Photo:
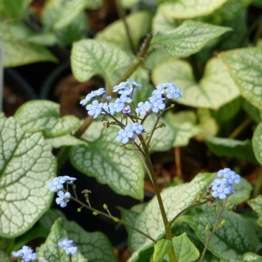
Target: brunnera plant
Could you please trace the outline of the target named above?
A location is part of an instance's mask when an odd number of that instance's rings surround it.
[[[259,167],[262,163],[261,93],[262,53],[261,45],[257,37],[251,38],[251,31],[259,28],[257,20],[249,31],[243,15],[252,1],[239,1],[238,5],[232,0],[195,1],[181,0],[177,1],[162,1],[155,5],[155,13],[140,11],[134,12],[104,29],[93,39],[74,40],[71,52],[71,66],[75,77],[80,81],[85,81],[96,75],[102,76],[106,85],[79,98],[80,104],[86,107],[88,116],[84,120],[73,116],[60,116],[59,104],[46,100],[30,101],[19,108],[13,117],[0,116],[0,182],[1,188],[0,211],[1,261],[8,261],[11,255],[23,261],[116,261],[112,246],[107,237],[101,232],[87,232],[74,222],[68,220],[56,209],[50,209],[55,194],[55,204],[64,209],[74,201],[78,204],[77,212],[87,208],[93,215],[93,219],[102,216],[126,227],[128,234],[128,244],[131,254],[129,261],[259,261],[261,257],[261,211],[260,178],[254,187],[244,178],[239,176],[233,169],[244,175],[239,165],[227,166],[215,172],[198,173],[190,182],[177,185],[173,184],[160,191],[150,156],[154,152],[188,145],[190,139],[196,137],[205,143],[216,156],[245,159]],[[155,195],[150,201],[135,206],[128,210],[121,207],[121,218],[111,213],[111,203],[105,203],[101,210],[90,201],[90,188],[78,193],[74,174],[60,174],[60,170],[67,159],[81,173],[94,177],[99,183],[106,184],[119,195],[126,195],[139,200],[143,199],[144,193],[143,183],[145,175],[152,184]],[[63,21],[60,16],[52,16],[52,25],[61,29],[79,16],[76,11],[73,16],[68,16],[69,21]],[[254,133],[242,141],[236,138],[252,124]],[[234,211],[234,206],[247,203],[252,208],[242,214]],[[38,248],[30,244],[40,237],[45,240]],[[238,114],[245,114],[244,122],[239,122]],[[11,34],[3,42],[9,47]],[[8,49],[11,57],[16,57],[13,49]],[[84,3],[80,4],[79,12],[83,12]],[[46,19],[52,9],[45,10]],[[86,201],[80,201],[80,193]],[[179,109],[179,104],[188,110]],[[254,218],[255,212],[259,219]]]

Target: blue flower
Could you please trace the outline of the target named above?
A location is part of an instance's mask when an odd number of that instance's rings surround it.
[[[57,177],[52,180],[48,182],[48,186],[50,191],[53,192],[55,192],[59,190],[63,189],[64,180],[62,179],[60,178],[62,177]]]
[[[137,123],[133,123],[128,125],[127,124],[126,129],[132,130],[131,131],[137,135],[143,134],[142,133],[144,130],[144,128],[141,124]]]
[[[101,113],[102,111],[103,103],[101,103],[97,100],[94,100],[92,103],[92,104],[87,105],[86,108],[88,112],[88,115],[95,117],[94,118],[98,117]]]
[[[21,249],[17,251],[12,252],[12,255],[17,258],[21,258],[23,262],[29,262],[37,259],[37,254],[33,252],[33,251],[30,247],[26,246],[23,246],[22,249]]]
[[[109,103],[108,108],[110,110],[103,109],[106,111],[110,114],[113,115],[117,112],[121,112],[124,108],[125,107],[125,103],[119,98],[118,98],[114,101],[116,102],[113,102]]]
[[[218,178],[215,179],[211,185],[212,195],[215,198],[225,199],[228,195],[235,193],[235,188],[234,190],[233,184],[237,184],[240,183],[240,176],[237,174],[232,170],[228,168],[224,168],[226,169],[219,170],[217,174]]]
[[[212,196],[215,198],[225,199],[227,195],[234,193],[235,193],[235,191],[233,187],[228,183],[226,179],[215,179],[212,185]]]
[[[71,240],[66,238],[64,239],[58,243],[58,246],[63,249],[65,249],[63,250],[67,253],[65,254],[75,255],[77,251],[77,247],[74,245],[73,240]]]
[[[154,113],[157,113],[162,110],[165,109],[165,105],[162,99],[163,98],[161,98],[158,96],[153,95],[153,96],[150,97],[149,100],[151,103],[151,108]]]
[[[182,97],[181,92],[182,91],[178,88],[172,83],[163,83],[156,86],[156,90],[153,91],[153,95],[164,95],[169,99],[178,99]]]
[[[53,179],[54,180],[49,181],[47,185],[48,185],[50,191],[52,192],[56,192],[62,189],[63,189],[64,185],[64,183],[68,183],[72,184],[76,179],[77,178],[66,176],[59,176]]]
[[[227,180],[229,184],[239,184],[240,182],[240,176],[234,172],[234,171],[228,168],[223,168],[225,169],[219,170],[217,176],[218,174],[218,178],[219,177],[223,176]]]
[[[141,87],[142,85],[136,82],[130,80],[130,79],[126,80],[128,81],[122,82],[120,84],[113,87],[113,92],[115,92],[121,94],[125,94],[127,96],[132,94],[134,90],[134,87]]]
[[[126,129],[123,129],[119,130],[118,135],[116,138],[116,140],[120,142],[120,140],[123,144],[127,144],[128,143],[130,139],[132,139],[134,135],[133,131],[126,127],[124,128]]]
[[[125,94],[123,94],[120,96],[120,100],[124,103],[132,103],[132,101],[133,101],[131,97]]]
[[[100,88],[97,90],[93,91],[88,94],[87,95],[84,99],[80,101],[81,106],[82,105],[85,105],[91,100],[96,97],[98,97],[103,96],[106,92],[104,88]]]
[[[151,104],[147,101],[145,102],[139,102],[136,109],[134,110],[141,116],[145,116],[151,109]]]
[[[100,88],[96,90],[91,92],[92,93],[94,94],[94,97],[98,97],[104,95],[106,92],[105,88]]]
[[[169,86],[166,90],[166,97],[170,99],[178,99],[182,97],[181,92],[181,90],[173,85]]]
[[[56,201],[57,204],[61,206],[60,207],[64,208],[65,207],[66,207],[68,202],[69,202],[71,195],[69,192],[65,192],[65,194],[63,191],[59,191],[57,194],[58,196],[55,201]]]

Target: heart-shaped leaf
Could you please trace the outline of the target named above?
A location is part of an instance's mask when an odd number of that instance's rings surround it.
[[[213,12],[224,4],[227,0],[178,0],[176,1],[168,2],[163,4],[160,6],[161,10],[166,16],[171,17],[177,19],[188,19],[211,14]]]
[[[153,80],[155,84],[158,84],[166,82],[174,82],[176,86],[180,88],[182,93],[182,98],[178,102],[189,106],[207,108],[217,109],[235,98],[239,95],[239,91],[233,81],[221,59],[217,58],[213,58],[208,62],[202,79],[197,83],[193,75],[192,67],[188,62],[179,60],[169,60],[160,64],[154,68],[152,75]]]
[[[186,20],[183,24],[175,29],[170,31],[159,32],[153,37],[152,44],[165,49],[173,56],[178,57],[186,57],[199,51],[211,40],[231,30],[230,28],[222,27],[196,21]]]
[[[71,59],[71,64],[73,73],[77,80],[81,81],[85,81],[89,79],[95,75],[99,75],[105,78],[107,86],[112,86],[116,83],[120,76],[125,70],[130,63],[130,59],[126,52],[124,52],[121,48],[109,43],[96,40],[81,40],[73,44]]]
[[[32,227],[34,224],[48,208],[51,202],[53,194],[51,193],[45,183],[56,175],[56,165],[55,160],[51,152],[51,147],[46,144],[41,133],[25,133],[19,125],[13,118],[5,119],[1,117],[0,124],[1,133],[0,138],[0,189],[0,235],[8,238],[20,235]]]
[[[70,158],[72,163],[79,171],[84,173],[89,176],[95,177],[100,183],[109,185],[115,192],[124,195],[128,195],[141,200],[143,196],[143,182],[144,174],[143,167],[135,151],[129,150],[124,150],[121,146],[115,139],[119,129],[115,127],[111,126],[108,129],[103,127],[102,122],[94,123],[90,126],[86,135],[81,138],[93,141],[86,146],[82,146],[72,147],[70,151]]]
[[[247,98],[246,99],[260,110],[262,110],[262,86],[261,82],[262,72],[262,48],[244,48],[236,50],[222,53],[221,57],[225,62],[227,66],[229,72],[239,89],[243,97]]]
[[[47,138],[52,138],[68,134],[77,129],[80,125],[80,120],[74,116],[69,116],[60,117],[60,111],[59,104],[46,100],[31,100],[20,107],[16,112],[14,117],[19,123],[25,131],[32,132],[39,131],[43,131],[44,136]]]

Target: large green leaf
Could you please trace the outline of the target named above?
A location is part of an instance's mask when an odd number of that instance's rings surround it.
[[[247,160],[253,163],[257,163],[253,150],[251,141],[249,140],[242,141],[238,140],[216,137],[212,137],[210,138],[209,138],[205,141],[210,150],[215,154],[220,157],[222,156],[233,157]]]
[[[95,40],[82,40],[73,44],[71,59],[71,64],[74,76],[80,81],[85,81],[91,78],[92,76],[97,75],[104,77],[107,84],[107,86],[112,86],[115,84],[130,62],[129,56],[122,50],[118,47],[112,44],[99,41]]]
[[[261,82],[262,72],[262,48],[245,48],[241,49],[222,53],[221,57],[225,62],[227,66],[229,72],[239,89],[242,95],[250,102],[259,109],[262,110],[262,86]]]
[[[151,21],[151,17],[149,13],[145,12],[136,12],[126,17],[126,22],[128,26],[131,38],[135,48],[138,49],[141,39],[147,34],[150,29]],[[130,45],[124,25],[122,20],[118,20],[107,27],[102,31],[96,35],[96,39],[107,42],[116,44],[125,50],[130,50]]]
[[[190,183],[186,183],[178,186],[168,188],[164,190],[161,194],[167,214],[168,219],[171,220],[182,211],[186,208],[195,203],[195,200],[198,194],[202,191],[204,192],[211,182],[214,176],[213,174],[206,173],[197,175]],[[164,226],[161,214],[156,197],[154,197],[146,206],[142,211],[138,212],[136,216],[132,216],[135,218],[134,221],[128,221],[133,223],[135,227],[150,235],[152,237],[156,239],[162,234],[164,233]],[[129,231],[129,236],[130,246],[131,252],[141,248],[147,239],[136,231]]]
[[[191,65],[185,61],[171,59],[156,66],[153,70],[152,77],[155,84],[167,82],[174,82],[181,90],[182,94],[182,98],[178,100],[178,102],[186,105],[197,107],[217,109],[235,98],[239,95],[239,91],[234,83],[221,59],[217,58],[213,58],[207,63],[204,74],[199,82],[196,81],[194,77]]]
[[[252,142],[254,153],[258,162],[261,164],[262,164],[262,122],[260,122],[256,128],[253,135]]]
[[[10,24],[2,21],[0,28],[0,41],[3,45],[4,49],[4,67],[11,67],[23,65],[31,63],[46,61],[56,61],[57,59],[44,47],[40,45],[30,43],[27,38],[27,34],[21,34],[20,27],[18,32],[16,25]]]
[[[39,222],[42,226],[49,230],[53,224],[57,219],[62,217],[62,228],[67,231],[67,236],[75,242],[80,251],[89,262],[103,261],[106,262],[114,262],[116,258],[115,257],[111,243],[108,239],[103,233],[99,232],[94,232],[90,233],[86,231],[76,223],[73,221],[68,221],[60,210],[56,209],[48,211],[41,219]]]
[[[231,211],[225,210],[221,218],[226,221],[225,225],[221,226],[215,233],[209,244],[208,248],[214,255],[218,257],[222,260],[229,261],[243,261],[243,255],[247,252],[256,252],[260,246],[259,238],[257,232],[258,229],[252,219],[245,218],[242,216]],[[203,211],[188,217],[181,217],[181,219],[188,223],[193,229],[201,241],[205,244],[206,235],[206,231],[205,229],[207,225],[211,226],[215,224],[216,218],[216,212],[210,207],[205,207]]]
[[[0,118],[0,125],[0,184],[0,235],[8,238],[20,235],[32,227],[34,224],[48,208],[51,202],[52,195],[45,183],[54,177],[56,172],[56,167],[55,160],[51,152],[51,147],[45,143],[41,133],[25,133],[13,118],[6,119]]]
[[[262,195],[257,196],[255,199],[253,199],[249,200],[248,203],[252,208],[258,215],[258,219],[257,222],[262,228]]]
[[[82,146],[72,147],[70,151],[70,158],[75,168],[89,176],[95,177],[100,183],[109,185],[115,192],[124,195],[128,195],[141,200],[143,196],[143,183],[144,173],[142,165],[135,151],[131,150],[125,150],[115,139],[119,129],[115,127],[111,126],[108,128],[103,127],[102,122],[94,122],[89,128],[85,136],[81,136],[88,141],[90,141],[87,146]]]
[[[192,54],[196,53],[204,47],[208,43],[213,39],[218,37],[226,32],[232,30],[229,28],[212,25],[196,21],[187,20],[189,21],[184,21],[182,25],[173,30],[161,32],[157,32],[152,41],[152,45],[158,46],[158,47],[166,49],[170,54],[176,57],[186,57]]]
[[[209,15],[210,14],[223,5],[227,0],[178,0],[176,1],[170,1],[166,3],[165,3],[160,6],[161,10],[166,16],[178,19],[186,19],[193,18],[201,16]]]
[[[77,249],[77,253],[71,257],[67,255],[63,249],[58,246],[58,242],[59,242],[68,237],[67,231],[62,227],[62,223],[61,219],[60,219],[56,221],[52,227],[50,232],[44,244],[37,248],[38,259],[39,261],[58,262],[87,262],[88,260],[81,254],[79,249]]]
[[[64,135],[70,134],[70,132],[75,131],[80,125],[80,120],[74,116],[69,116],[71,115],[60,117],[60,109],[59,104],[46,100],[31,100],[20,107],[16,112],[14,117],[19,123],[25,131],[32,132],[39,131],[43,131],[44,136],[47,138],[52,138]]]

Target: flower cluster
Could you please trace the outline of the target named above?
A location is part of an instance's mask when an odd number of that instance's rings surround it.
[[[58,243],[58,246],[63,249],[66,253],[66,254],[71,255],[75,255],[77,251],[77,247],[74,245],[73,240],[71,240],[66,238],[64,239]]]
[[[111,97],[107,97],[105,89],[101,88],[88,94],[84,99],[80,101],[80,105],[85,105],[87,110],[87,114],[96,118],[101,115],[105,115],[113,117],[116,113],[121,113],[123,117],[129,116],[133,123],[127,125],[119,131],[116,140],[126,144],[133,140],[144,131],[144,128],[138,121],[142,119],[140,117],[144,118],[141,122],[152,112],[156,114],[166,109],[167,102],[171,99],[177,99],[181,98],[181,91],[172,83],[165,83],[157,85],[151,96],[144,102],[139,102],[137,106],[134,105],[133,100],[133,95],[136,89],[142,87],[142,85],[129,79],[113,87],[113,92],[117,94],[118,97],[112,101]]]
[[[131,110],[129,104],[131,104],[133,101],[132,97],[137,87],[142,87],[142,85],[129,79],[128,80],[117,85],[113,87],[113,92],[117,93],[120,96],[113,101],[107,102],[102,102],[102,99],[111,100],[111,97],[107,97],[105,89],[101,88],[88,94],[84,99],[80,101],[80,105],[86,105],[88,115],[92,116],[96,118],[100,115],[105,114],[114,115],[120,112],[125,115],[131,113]],[[146,102],[140,102],[135,110],[140,116],[144,116],[151,111],[155,113],[165,109],[166,105],[168,99],[176,99],[181,98],[181,93],[180,89],[176,87],[173,83],[164,83],[156,86],[156,88]]]
[[[169,99],[178,99],[182,97],[180,89],[176,87],[173,83],[164,83],[157,85],[155,90],[151,93],[153,94],[148,98],[148,101],[138,103],[138,108],[137,106],[136,111],[140,116],[144,116],[151,111],[157,114],[158,113],[166,108],[166,104]]]
[[[240,176],[237,174],[232,170],[228,168],[223,168],[225,169],[219,170],[217,174],[218,178],[215,179],[211,185],[212,195],[215,198],[224,199],[229,195],[235,193],[235,190],[233,186],[235,184],[239,184],[240,182]]]
[[[144,128],[141,124],[137,123],[131,123],[133,124],[129,124],[123,129],[122,129],[118,132],[118,136],[116,138],[117,141],[121,141],[124,144],[126,144],[132,140],[136,139],[138,134],[139,135],[143,133]]]
[[[17,251],[12,252],[12,255],[17,258],[21,258],[23,262],[29,262],[37,259],[37,254],[33,252],[33,251],[30,247],[26,246],[23,246],[22,249],[21,249]]]
[[[73,184],[73,183],[76,179],[77,178],[66,176],[59,176],[48,182],[48,186],[50,191],[53,192],[57,192],[57,194],[56,203],[62,207],[62,208],[66,207],[71,197],[71,195],[70,193],[65,191],[64,186],[65,183],[69,184]]]

